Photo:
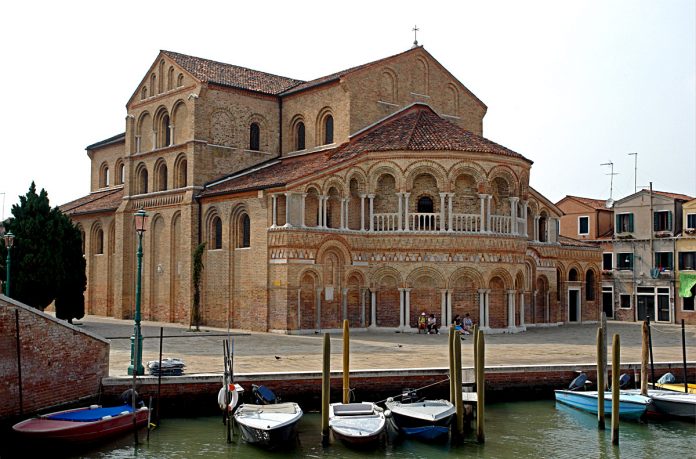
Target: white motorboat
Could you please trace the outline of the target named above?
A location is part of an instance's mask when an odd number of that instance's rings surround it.
[[[350,445],[357,446],[369,445],[377,442],[385,429],[386,423],[384,412],[373,403],[369,402],[343,404],[339,403],[329,404],[329,426],[335,437]]]

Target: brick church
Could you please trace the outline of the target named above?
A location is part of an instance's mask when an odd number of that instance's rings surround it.
[[[144,208],[149,216],[143,240],[142,313],[144,320],[189,323],[193,299],[192,252],[204,242],[201,306],[202,324],[251,330],[302,333],[339,328],[345,318],[353,329],[413,330],[421,313],[434,314],[440,323],[450,324],[454,316],[468,314],[488,332],[517,332],[530,327],[599,320],[600,249],[557,235],[561,210],[529,185],[532,160],[481,136],[487,106],[420,45],[407,51],[310,81],[303,81],[168,51],[161,51],[127,102],[125,132],[87,147],[91,168],[90,194],[60,207],[82,229],[87,269],[86,312],[99,315],[131,319],[134,313],[137,238],[133,213]]]

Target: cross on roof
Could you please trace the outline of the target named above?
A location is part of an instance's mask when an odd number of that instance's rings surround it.
[[[418,46],[417,35],[417,31],[418,33],[419,29],[416,24],[415,26],[414,24],[414,28],[411,30],[414,31],[414,40],[413,44],[414,46]]]

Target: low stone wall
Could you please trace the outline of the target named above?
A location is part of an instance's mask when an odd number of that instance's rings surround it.
[[[90,399],[99,394],[101,382],[109,373],[109,344],[106,340],[35,309],[0,295],[0,410],[0,420],[14,418],[70,403]]]
[[[591,381],[596,381],[595,364],[569,365],[510,367],[486,368],[486,402],[526,400],[552,398],[554,389],[565,388],[583,370]],[[404,388],[425,388],[418,394],[430,398],[449,398],[448,371],[442,368],[401,370],[367,370],[351,372],[350,383],[355,401],[378,401],[400,394]],[[213,414],[219,411],[217,404],[217,394],[222,386],[221,374],[202,374],[193,376],[162,377],[160,387],[162,416],[180,416]],[[265,385],[274,391],[282,400],[299,402],[305,410],[318,410],[321,402],[321,374],[317,372],[298,372],[294,373],[274,373],[240,374],[235,376],[235,381],[245,389],[244,400],[251,401],[251,384]],[[132,377],[110,377],[103,380],[103,401],[116,400],[121,394],[132,386]],[[144,376],[137,379],[137,390],[146,402],[151,395],[156,400],[158,391],[158,378],[154,376]],[[681,381],[683,371],[680,363],[655,363],[655,374],[657,379],[669,370]],[[338,401],[342,396],[342,373],[334,371],[331,375],[331,400]],[[627,373],[639,379],[639,363],[622,364],[622,373]],[[690,381],[696,380],[696,362],[689,362],[688,375]],[[473,368],[464,368],[464,383],[473,382]]]

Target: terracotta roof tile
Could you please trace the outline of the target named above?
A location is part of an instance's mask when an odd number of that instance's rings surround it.
[[[568,195],[567,198],[570,198],[582,203],[594,209],[607,210],[606,204],[606,200],[590,198]]]
[[[594,244],[563,236],[559,236],[559,243],[563,246],[585,247],[588,248],[597,248],[598,246]]]
[[[415,104],[398,112],[355,135],[350,141],[334,149],[303,155],[275,159],[209,183],[201,194],[203,196],[282,186],[335,165],[348,161],[366,152],[403,150],[408,151],[427,151],[438,150],[479,152],[504,155],[528,160],[521,155],[498,144],[463,129],[441,118],[426,104]]]
[[[688,201],[694,199],[694,198],[687,195],[676,193],[666,192],[653,190],[653,193],[674,199]],[[646,190],[644,191],[648,191],[650,190]]]
[[[62,212],[70,216],[78,215],[82,214],[116,210],[122,201],[123,195],[123,187],[104,190],[93,192],[88,195],[62,205],[58,207]]]
[[[278,95],[285,91],[304,82],[303,81],[271,74],[238,66],[163,50],[162,53],[170,58],[196,78],[202,81],[274,95]]]

